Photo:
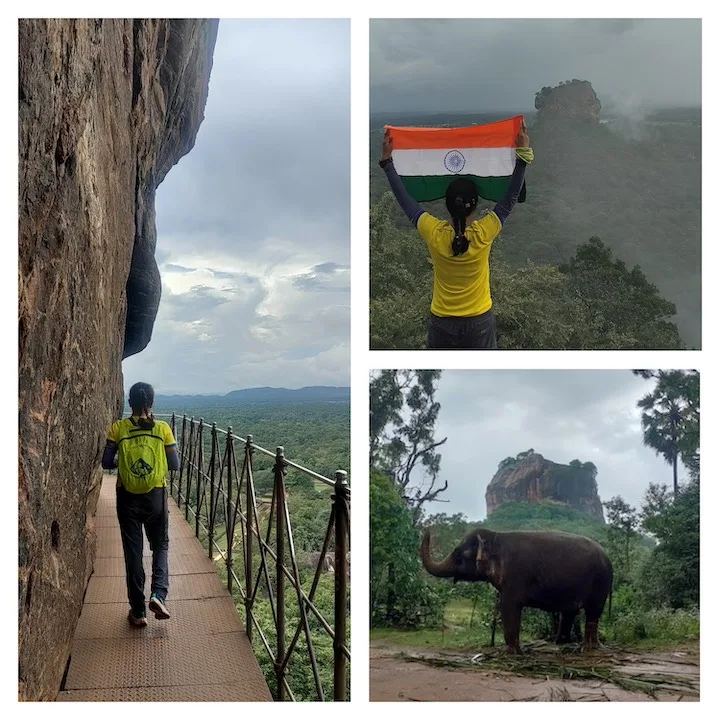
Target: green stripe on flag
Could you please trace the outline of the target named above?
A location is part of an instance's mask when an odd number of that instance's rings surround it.
[[[510,181],[510,177],[480,177],[469,175],[445,175],[441,176],[404,176],[400,178],[411,196],[419,202],[427,202],[444,198],[448,185],[459,177],[469,178],[474,181],[478,189],[479,196],[489,201],[498,202],[504,198]],[[518,201],[524,203],[526,191],[524,183]]]

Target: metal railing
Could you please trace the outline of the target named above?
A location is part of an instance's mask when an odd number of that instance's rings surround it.
[[[256,632],[273,665],[277,700],[296,700],[288,681],[288,667],[302,634],[318,700],[325,700],[310,623],[313,618],[316,630],[327,634],[333,640],[333,700],[344,701],[348,695],[347,664],[351,657],[347,644],[350,517],[350,491],[345,471],[337,470],[334,481],[287,459],[281,446],[273,452],[254,444],[252,434],[243,439],[233,434],[231,426],[224,430],[203,420],[173,413],[169,423],[178,442],[181,470],[171,472],[169,492],[190,522],[193,515],[196,538],[207,540],[208,556],[213,559],[215,551],[225,562],[228,592],[238,589],[245,609],[245,628],[251,643]],[[303,588],[287,499],[286,475],[290,469],[311,478],[314,482],[331,488],[329,520],[309,591]],[[327,567],[331,540],[334,554],[334,614],[331,625],[313,601],[323,572]],[[256,454],[272,457],[272,492],[269,500],[257,497],[255,480]],[[286,644],[286,582],[296,596],[299,620],[290,644]],[[269,602],[276,637],[273,649],[256,613],[262,602]],[[235,443],[242,443],[241,462],[239,466]],[[234,552],[238,537],[242,547],[240,553]],[[224,538],[224,548],[218,543]]]

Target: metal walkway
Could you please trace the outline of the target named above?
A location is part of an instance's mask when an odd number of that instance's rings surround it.
[[[123,553],[115,506],[115,476],[105,475],[95,518],[98,543],[93,575],[90,579],[74,639],[66,681],[57,701],[273,701],[232,599],[220,580],[214,566],[175,503],[169,502],[169,553],[170,587],[168,602],[171,619],[159,621],[149,612],[147,628],[132,628],[127,621],[128,609]],[[146,594],[148,598],[151,573],[151,554],[145,541]]]

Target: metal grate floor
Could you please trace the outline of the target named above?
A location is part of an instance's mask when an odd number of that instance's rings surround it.
[[[128,605],[122,547],[115,509],[115,476],[105,475],[96,514],[97,550],[94,571],[90,579],[74,639],[65,685],[57,701],[188,701],[272,701],[270,693],[231,597],[221,582],[207,552],[196,539],[182,512],[171,499],[168,503],[170,515],[169,552],[170,586],[168,601],[171,618],[160,622],[149,612],[147,628],[132,628],[127,621]],[[150,556],[145,541],[146,592],[149,596]]]

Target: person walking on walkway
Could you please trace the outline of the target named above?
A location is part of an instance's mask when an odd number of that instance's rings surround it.
[[[179,459],[176,442],[168,423],[154,419],[151,412],[154,399],[154,390],[149,384],[140,382],[132,386],[129,393],[129,402],[132,412],[131,416],[113,423],[108,435],[101,466],[106,469],[118,468],[117,509],[125,560],[128,597],[130,605],[128,620],[135,627],[147,626],[145,599],[145,574],[143,564],[143,526],[152,551],[152,572],[151,593],[148,606],[158,620],[171,617],[165,604],[169,587],[168,552],[168,515],[166,479],[167,470],[179,470]]]
[[[380,164],[384,170],[397,201],[428,246],[434,269],[434,284],[428,335],[428,349],[497,349],[495,322],[490,292],[489,269],[490,248],[518,199],[523,184],[526,165],[534,160],[524,120],[516,141],[516,163],[505,197],[485,216],[468,224],[477,207],[478,199],[477,187],[471,179],[459,177],[447,187],[445,200],[452,224],[434,217],[423,209],[408,193],[394,167],[392,159],[393,143],[388,130],[385,134]]]

